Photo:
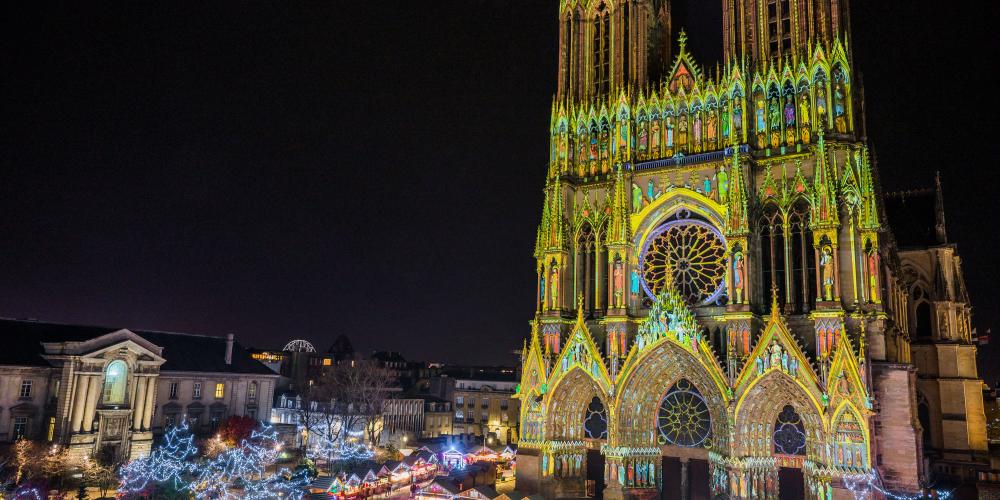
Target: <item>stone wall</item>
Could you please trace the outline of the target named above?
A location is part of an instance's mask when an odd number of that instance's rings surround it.
[[[922,481],[922,443],[917,412],[916,395],[916,373],[911,365],[882,363],[873,363],[872,368],[875,395],[881,410],[876,420],[876,450],[880,457],[878,468],[887,487],[892,490],[901,491],[917,491]]]

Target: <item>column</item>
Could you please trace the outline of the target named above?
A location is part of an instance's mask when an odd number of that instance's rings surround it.
[[[147,377],[138,377],[137,381],[136,402],[133,406],[133,422],[132,426],[135,431],[141,429],[142,417],[144,410],[145,399],[144,394],[146,393]]]
[[[681,468],[680,473],[680,500],[690,500],[689,468],[688,470],[689,462],[689,458],[681,458],[680,461]]]
[[[794,276],[794,260],[792,256],[792,238],[791,227],[787,220],[783,220],[782,225],[783,246],[785,275],[785,292],[784,303],[787,307],[785,313],[791,312],[794,308],[793,296]]]
[[[132,374],[131,380],[129,391],[129,398],[126,403],[131,407],[134,407],[136,404],[136,398],[138,381],[140,377]]]
[[[86,406],[85,404],[85,413],[83,417],[82,427],[84,432],[91,432],[93,429],[93,421],[95,417],[95,413],[98,400],[100,396],[101,383],[98,375],[88,375],[89,387]]]
[[[72,411],[71,424],[70,432],[75,433],[80,431],[84,415],[86,399],[89,392],[89,376],[77,374],[76,379],[76,385],[73,398],[74,404]]]
[[[601,281],[602,277],[601,272],[601,248],[602,246],[599,241],[595,243],[595,260],[594,264],[595,274],[595,310],[602,314],[604,310],[604,306],[601,293],[602,293]]]
[[[151,429],[151,421],[153,410],[155,407],[155,397],[156,379],[152,377],[147,377],[146,392],[143,417],[142,424],[143,422],[142,428],[146,430]]]
[[[584,285],[585,293],[585,299],[584,303],[585,311],[585,317],[591,313],[592,309],[591,278],[591,263],[593,254],[591,248],[587,247],[585,250],[585,281]]]

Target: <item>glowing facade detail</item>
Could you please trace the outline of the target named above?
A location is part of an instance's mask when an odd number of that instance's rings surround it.
[[[642,264],[643,286],[649,297],[654,297],[661,291],[668,280],[672,280],[682,295],[689,303],[697,305],[713,302],[723,293],[726,272],[725,253],[725,240],[719,231],[707,223],[692,219],[682,219],[669,222],[661,226],[648,240],[641,257]],[[668,279],[667,273],[673,274]]]
[[[724,62],[707,72],[688,50],[686,35],[671,33],[671,1],[560,0],[559,80],[549,122],[550,153],[535,247],[535,312],[531,335],[522,349],[521,417],[517,489],[554,498],[584,496],[592,450],[601,449],[607,498],[648,498],[664,481],[665,465],[675,460],[704,462],[707,477],[689,478],[709,484],[712,497],[771,499],[795,486],[815,500],[864,491],[915,493],[927,482],[917,421],[917,384],[939,394],[927,371],[915,380],[911,351],[930,350],[932,329],[951,332],[933,339],[969,345],[969,311],[956,256],[906,256],[888,232],[887,199],[879,188],[872,155],[864,139],[862,95],[851,58],[846,2],[833,1],[723,0]],[[916,267],[936,260],[954,263],[940,274],[922,269],[909,279],[900,270],[908,260]],[[596,401],[606,409],[607,438],[593,432]],[[985,432],[969,428],[968,450],[986,451]],[[927,327],[927,345],[910,343],[916,324]],[[949,297],[939,317],[931,315],[932,296]],[[979,400],[963,405],[974,420],[983,421]],[[876,394],[904,393],[914,396],[875,400]],[[943,214],[933,226],[943,236]],[[878,448],[892,442],[892,454]]]
[[[702,446],[709,437],[711,430],[711,418],[707,403],[694,386],[687,381],[682,379],[666,394],[660,403],[657,428],[662,439],[661,444],[668,444],[686,447],[695,447]]]

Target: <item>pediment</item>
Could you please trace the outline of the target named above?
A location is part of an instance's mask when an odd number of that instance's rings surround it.
[[[134,352],[139,359],[161,364],[166,361],[162,356],[163,348],[152,343],[135,333],[127,329],[122,329],[79,342],[62,342],[42,343],[45,353],[42,357],[71,356],[78,356],[92,358],[102,357],[106,352],[124,349]]]

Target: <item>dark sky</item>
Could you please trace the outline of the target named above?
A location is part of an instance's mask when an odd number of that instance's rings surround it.
[[[221,334],[231,332],[252,346],[279,346],[291,338],[307,338],[323,349],[342,332],[361,349],[397,349],[410,358],[485,363],[513,362],[508,354],[528,331],[534,285],[532,253],[546,160],[548,114],[555,81],[556,0],[442,0],[419,2],[71,2],[58,6],[13,1],[4,6],[0,202],[1,316]],[[940,11],[922,3],[881,0],[855,3],[855,53],[866,84],[871,135],[888,189],[930,186],[935,169],[943,173],[951,237],[960,244],[980,331],[997,323],[996,204],[993,200],[997,129],[984,88],[991,88],[997,48],[987,41],[988,16],[969,11]],[[716,3],[690,0],[680,22],[707,67],[721,52]]]

